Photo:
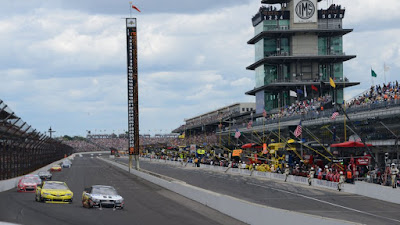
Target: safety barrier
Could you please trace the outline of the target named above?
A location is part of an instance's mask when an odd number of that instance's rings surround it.
[[[17,186],[19,179],[23,177],[24,176],[20,176],[11,179],[3,180],[0,181],[0,192],[2,192],[10,190],[17,187]],[[52,166],[52,165],[61,163],[65,158],[64,158],[57,161],[51,163],[37,170],[30,173],[28,174],[36,174],[40,171],[44,171],[49,170]],[[102,151],[103,152],[89,152],[75,153],[69,156],[68,159],[69,157],[72,161],[77,155],[82,154],[101,154],[101,153],[105,154],[110,152],[106,152]]]
[[[0,181],[0,192],[2,192],[10,190],[17,187],[17,185],[19,181],[23,176],[20,176],[18,177],[6,180],[4,180]],[[56,161],[35,171],[30,173],[31,174],[38,174],[39,171],[43,171],[48,170],[52,167],[52,165],[61,163],[64,159],[63,157],[63,159]]]
[[[342,187],[342,192],[360,195],[376,199],[394,203],[400,204],[400,187],[395,189],[385,186],[363,182],[364,181],[356,181],[354,184],[344,183]],[[251,176],[270,179],[284,181],[286,176],[283,174],[267,172],[257,171],[250,171],[246,169],[232,168],[218,166],[214,166],[203,164],[199,164],[201,165],[199,169],[205,169],[214,171],[240,175],[247,176]],[[338,183],[314,178],[312,180],[312,186],[327,189],[333,190],[337,190]],[[308,185],[308,178],[299,176],[289,175],[287,179],[287,183],[295,183],[304,185]],[[158,163],[162,162],[173,165],[174,161],[165,160],[157,159],[151,159],[152,162]],[[141,160],[150,161],[150,158],[141,158]],[[193,164],[189,163],[187,165],[188,167],[193,166]]]
[[[181,181],[175,180],[167,180],[151,175],[147,173],[135,170],[131,170],[131,173],[141,178],[193,200],[203,204],[207,206],[246,223],[254,225],[265,224],[266,217],[268,219],[268,223],[275,224],[290,224],[294,222],[298,225],[319,224],[354,224],[354,223],[317,216],[275,208],[253,203],[223,194],[212,192],[208,190],[193,186]],[[102,158],[98,158],[126,171],[128,170],[128,167],[116,162]]]

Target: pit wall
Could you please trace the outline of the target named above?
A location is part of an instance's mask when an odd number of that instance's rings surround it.
[[[130,173],[155,184],[179,194],[187,198],[191,199],[248,224],[257,225],[262,225],[266,224],[266,220],[271,224],[291,224],[296,220],[296,225],[325,224],[332,225],[341,224],[356,224],[350,222],[311,215],[275,208],[253,203],[229,196],[217,193],[190,185],[184,182],[172,179],[173,180],[168,180],[157,177],[150,174],[132,169]],[[99,156],[99,159],[109,163],[123,170],[128,171],[128,167],[112,160],[101,158]]]
[[[364,196],[393,203],[400,204],[400,187],[395,189],[391,187],[359,181],[357,181],[353,184],[345,183],[342,188],[342,192],[350,193]],[[202,164],[200,164],[200,168],[196,169],[203,169],[215,171],[246,176],[250,176],[259,177],[276,180],[283,181],[285,180],[285,175],[276,173],[256,171],[250,171],[246,169],[231,168]],[[333,190],[337,190],[337,182],[333,182],[324,180],[319,180],[314,178],[312,181],[312,186],[327,189]],[[158,159],[140,158],[141,160],[167,164],[184,167],[193,167],[195,166],[191,163],[186,164],[181,162]],[[308,179],[305,177],[289,175],[287,179],[287,183],[295,183],[304,185],[308,185]]]

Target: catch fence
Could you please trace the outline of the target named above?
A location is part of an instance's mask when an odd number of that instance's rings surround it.
[[[37,131],[25,122],[19,117],[0,99],[0,180],[5,180],[27,174],[53,162],[63,158],[66,155],[72,154],[73,148],[64,144]]]

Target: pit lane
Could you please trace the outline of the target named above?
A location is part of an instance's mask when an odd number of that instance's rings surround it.
[[[14,189],[0,193],[0,221],[31,225],[42,225],[48,224],[67,225],[74,224],[78,225],[85,224],[185,224],[243,224],[243,223],[200,204],[169,191],[107,164],[95,158],[91,158],[89,154],[82,157],[76,157],[71,168],[66,168],[59,172],[54,172],[52,180],[65,181],[74,194],[74,200],[72,204],[48,204],[35,202],[33,193],[19,193]],[[108,208],[100,210],[96,208],[92,209],[83,208],[81,202],[81,196],[84,188],[96,184],[113,185],[125,200],[125,208],[122,210],[115,210]]]
[[[315,215],[365,224],[400,224],[400,205],[357,195],[294,184],[246,176],[236,175],[206,170],[193,167],[179,167],[167,164],[145,161],[141,161],[140,165],[143,169],[180,180],[192,185],[219,193],[228,195],[248,201],[268,206]],[[116,162],[128,163],[128,158],[117,158]]]

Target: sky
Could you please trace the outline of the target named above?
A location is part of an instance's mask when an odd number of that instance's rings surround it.
[[[32,0],[28,1],[3,0],[0,12],[0,97],[20,118],[42,133],[52,127],[55,136],[71,135],[86,135],[88,131],[101,134],[122,133],[127,129],[127,94],[125,17],[129,17],[129,1],[121,0],[51,0]],[[227,105],[239,102],[255,102],[255,97],[243,94],[255,87],[254,72],[244,69],[254,62],[254,46],[246,44],[253,36],[252,17],[261,5],[260,0],[205,0],[201,1],[187,0],[137,0],[133,2],[142,12],[131,11],[138,20],[138,49],[140,133],[144,134],[167,133],[183,124],[185,118],[190,118]],[[343,27],[355,29],[352,33],[344,35],[343,46],[345,54],[357,55],[356,58],[344,63],[344,75],[352,81],[360,81],[361,85],[347,89],[344,96],[348,99],[365,91],[372,83],[379,84],[399,79],[400,61],[400,13],[400,1],[394,0],[377,1],[370,0],[324,0],[318,6],[324,8],[331,3],[339,4],[346,9]],[[371,79],[371,68],[379,75],[376,79]],[[384,63],[390,68],[384,75]]]

